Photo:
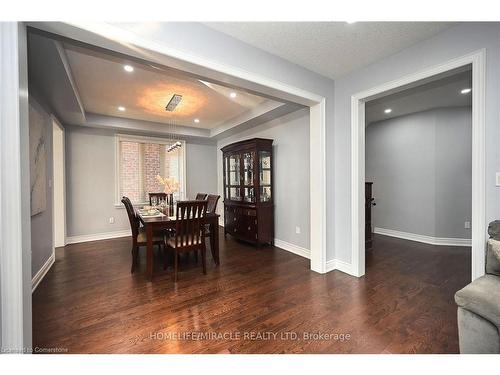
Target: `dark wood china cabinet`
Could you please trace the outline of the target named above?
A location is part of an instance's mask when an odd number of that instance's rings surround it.
[[[258,244],[274,244],[274,231],[273,172],[272,139],[255,138],[230,144],[222,148],[223,156],[224,211],[224,234],[229,234],[239,239]]]

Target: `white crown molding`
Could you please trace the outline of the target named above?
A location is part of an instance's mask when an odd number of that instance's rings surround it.
[[[274,245],[277,247],[287,251],[305,258],[310,259],[310,250],[296,245],[279,239],[274,239]]]
[[[261,116],[269,112],[274,110],[279,107],[283,106],[283,104],[278,102],[270,101],[269,102],[265,102],[258,106],[249,110],[238,116],[225,122],[214,128],[210,129],[209,137],[215,137],[229,131],[234,128],[238,127],[257,117]]]
[[[94,234],[85,235],[71,236],[66,238],[66,244],[72,244],[86,242],[118,238],[131,236],[131,230],[122,230],[120,231],[106,232]]]
[[[435,237],[393,230],[382,228],[374,227],[374,233],[387,236],[413,241],[434,245],[445,246],[471,246],[472,242],[471,239],[461,238],[449,238]]]
[[[200,138],[205,140],[209,140],[210,134],[210,130],[208,129],[168,124],[157,122],[112,116],[86,112],[86,122],[80,126],[113,130],[119,132],[131,132],[156,136],[166,138],[173,138],[177,137],[188,138]]]
[[[86,115],[82,100],[68,60],[67,56],[66,51],[63,45],[60,41],[54,40],[54,44],[59,55],[61,62],[63,66],[68,80],[71,87],[80,111],[83,118],[85,120]]]
[[[52,254],[50,256],[41,268],[32,279],[32,294],[55,262],[55,252],[53,248]]]

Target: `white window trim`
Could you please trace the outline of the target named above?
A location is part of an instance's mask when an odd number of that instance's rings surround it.
[[[114,207],[118,208],[124,208],[124,206],[121,202],[120,191],[121,191],[120,180],[120,149],[119,145],[121,141],[136,142],[155,143],[165,145],[170,145],[176,142],[181,142],[183,150],[182,157],[182,172],[181,199],[185,199],[187,190],[187,186],[186,179],[187,181],[186,168],[186,143],[184,140],[171,138],[163,138],[143,136],[120,134],[116,134],[115,137],[115,199]],[[133,205],[136,206],[142,206],[150,203],[148,202],[140,202]]]

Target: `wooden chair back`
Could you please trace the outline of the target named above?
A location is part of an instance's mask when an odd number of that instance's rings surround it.
[[[139,228],[139,222],[132,204],[129,198],[125,196],[123,196],[121,200],[121,201],[124,205],[126,209],[130,224],[133,238],[135,238],[138,236]]]
[[[207,196],[207,194],[205,193],[197,193],[195,200],[206,200]]]
[[[195,201],[182,201],[177,203],[176,216],[176,220],[175,247],[177,250],[182,249],[192,249],[201,248],[202,244],[204,244],[204,220],[207,208],[207,201],[193,200]]]
[[[167,198],[167,194],[163,192],[159,192],[161,193],[148,193],[149,195],[149,203],[151,207],[152,205],[152,197],[156,197],[158,204],[160,200],[163,200],[166,204]]]
[[[218,195],[213,195],[209,194],[207,198],[207,212],[210,213],[215,213],[216,211],[217,205],[220,198],[220,196]]]

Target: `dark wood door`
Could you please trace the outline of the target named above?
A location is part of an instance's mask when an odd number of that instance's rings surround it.
[[[373,182],[365,182],[365,250],[370,250],[373,246],[373,238],[372,217],[372,206],[375,205],[373,195]]]

